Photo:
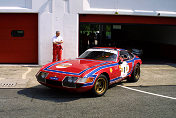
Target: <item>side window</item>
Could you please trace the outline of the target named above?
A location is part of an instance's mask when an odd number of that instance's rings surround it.
[[[124,61],[125,61],[129,60],[133,58],[133,55],[124,50],[120,51],[120,57],[122,57]]]
[[[133,55],[129,52],[128,51],[129,57],[129,59],[131,59],[135,56]]]

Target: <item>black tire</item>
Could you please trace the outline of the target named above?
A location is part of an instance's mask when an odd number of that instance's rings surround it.
[[[93,89],[92,87],[91,93],[94,95],[92,96],[99,97],[105,94],[108,88],[108,81],[106,76],[101,74],[97,79],[94,84]]]
[[[137,63],[132,73],[131,77],[128,77],[127,80],[129,82],[137,82],[139,80],[140,76],[140,65],[138,64]]]

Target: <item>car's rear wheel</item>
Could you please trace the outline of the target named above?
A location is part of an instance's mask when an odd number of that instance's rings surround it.
[[[106,76],[105,75],[101,75],[97,78],[96,82],[95,82],[93,87],[92,90],[93,95],[98,97],[104,95],[108,88],[108,81]]]
[[[129,82],[137,82],[139,80],[140,76],[140,65],[138,64],[137,63],[132,73],[131,77],[128,77],[127,80]]]

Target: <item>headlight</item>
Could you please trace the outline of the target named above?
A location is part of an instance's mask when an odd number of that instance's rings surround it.
[[[42,78],[46,78],[48,74],[49,73],[44,72],[40,72],[39,74]]]
[[[70,76],[66,76],[64,80],[63,81],[63,86],[70,87],[76,87],[76,83],[79,84],[90,83],[94,81],[94,78],[93,77],[85,78],[74,77]]]
[[[77,81],[78,77],[74,77],[68,76],[64,79],[68,80],[69,83],[75,83]]]
[[[64,80],[70,83],[75,83],[77,81],[78,77],[67,76]]]
[[[78,79],[78,77],[67,76],[67,78],[66,76],[64,80],[63,81],[63,86],[70,87],[76,87],[76,82]]]
[[[76,82],[79,83],[89,83],[93,82],[94,78],[92,77],[88,77],[90,78],[78,78],[80,79]]]
[[[36,75],[37,81],[45,83],[47,81],[45,79],[49,73],[39,71]]]

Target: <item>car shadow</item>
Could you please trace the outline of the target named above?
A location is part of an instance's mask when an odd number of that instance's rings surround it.
[[[26,88],[18,91],[17,93],[20,95],[26,96],[27,97],[32,98],[31,101],[32,102],[34,100],[42,100],[47,101],[58,102],[56,103],[61,102],[68,102],[77,100],[83,98],[92,98],[92,96],[88,93],[90,92],[80,93],[75,93],[74,91],[74,93],[66,91],[59,89],[48,88],[42,85],[37,85],[39,86],[35,86],[30,88]]]
[[[130,82],[125,79],[117,83],[112,84],[107,88],[110,89],[119,85],[122,86],[126,83],[137,83],[135,82]]]
[[[122,81],[124,80],[120,81],[122,82],[114,83],[108,86],[108,89],[111,89],[119,85],[123,85],[123,83],[126,83]]]

